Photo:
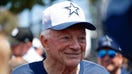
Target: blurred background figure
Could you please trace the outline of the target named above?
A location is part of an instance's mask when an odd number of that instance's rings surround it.
[[[132,32],[131,34],[132,28],[131,30],[132,24],[132,0],[108,0],[108,6],[107,4],[105,15],[103,19],[103,23],[105,28],[104,32],[107,34],[108,34],[114,38],[119,44],[121,46],[123,55],[129,59],[129,62],[130,60],[132,64],[132,52],[131,48],[132,49],[131,45],[132,39]],[[132,66],[131,67],[132,69]]]
[[[42,60],[42,58],[35,50],[32,45],[33,38],[34,38],[33,34],[29,28],[27,27],[17,27],[19,28],[15,28],[11,33],[11,44],[12,50],[11,48],[13,55],[11,60],[11,64],[12,68],[14,68],[20,65],[31,62]]]
[[[27,41],[26,41],[26,37],[27,39],[28,41],[30,37],[31,42],[32,40],[33,35],[32,37],[32,35],[28,37],[25,36],[24,32],[25,33],[27,32],[23,29],[25,28],[15,28],[11,33],[11,42],[10,40],[11,44],[11,46],[12,50],[11,48],[13,55],[11,61],[11,65],[12,69],[20,65],[27,63],[27,61],[23,59],[23,55],[28,51],[29,47],[31,47],[31,43]],[[26,43],[27,42],[28,42],[28,47],[27,49]]]
[[[46,58],[46,52],[42,45],[40,41],[37,37],[34,37],[32,43],[32,45],[38,54],[44,58]]]
[[[98,63],[106,68],[110,73],[111,74],[131,74],[127,71],[126,66],[124,69],[123,64],[123,55],[121,53],[122,50],[119,46],[115,41],[116,40],[114,40],[110,37],[107,35],[104,36],[99,39],[98,46],[97,50],[96,48],[98,59]]]
[[[10,74],[11,70],[10,72],[10,67],[9,62],[11,55],[10,45],[6,37],[5,35],[4,37],[4,35],[0,33],[0,74]]]
[[[108,5],[103,7],[106,7],[106,12],[104,13],[103,24],[105,25],[103,25],[105,29],[104,32],[106,34],[108,34],[114,38],[118,42],[122,49],[122,55],[127,58],[128,58],[129,70],[131,70],[132,72],[132,48],[131,44],[132,40],[132,32],[131,34],[132,28],[131,30],[132,24],[132,0],[107,0],[109,1],[105,0],[103,1],[107,1],[107,2]]]

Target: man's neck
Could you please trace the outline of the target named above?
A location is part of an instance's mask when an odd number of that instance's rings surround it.
[[[44,63],[44,66],[48,74],[79,74],[80,67],[80,63],[79,65],[74,67],[70,67],[57,63],[50,62],[46,60],[42,63]]]

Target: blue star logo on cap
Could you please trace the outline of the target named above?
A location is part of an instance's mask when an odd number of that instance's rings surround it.
[[[65,7],[65,8],[69,10],[70,10],[69,15],[71,15],[75,13],[76,15],[80,15],[78,13],[79,8],[74,6],[71,2],[70,5],[71,6]]]

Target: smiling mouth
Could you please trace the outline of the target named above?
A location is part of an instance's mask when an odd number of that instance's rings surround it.
[[[66,56],[73,58],[76,58],[80,56],[80,53],[66,53],[65,52]]]

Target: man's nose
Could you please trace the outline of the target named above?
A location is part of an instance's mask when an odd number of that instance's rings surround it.
[[[107,53],[104,57],[105,60],[107,60],[111,59],[108,55]]]
[[[77,39],[73,39],[70,46],[72,49],[77,50],[81,48],[79,41]]]

